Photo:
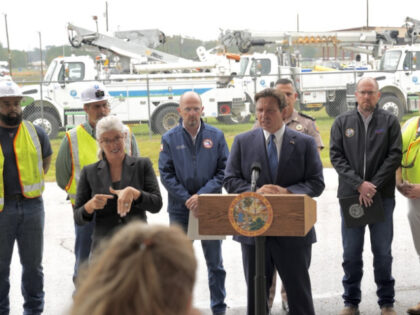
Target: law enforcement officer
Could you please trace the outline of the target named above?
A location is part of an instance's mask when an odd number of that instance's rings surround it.
[[[0,81],[0,171],[2,175],[0,181],[0,314],[9,314],[9,292],[10,284],[9,280],[10,266],[15,241],[17,242],[22,269],[21,288],[24,299],[23,309],[25,314],[42,314],[44,306],[43,273],[42,261],[43,251],[44,210],[43,201],[41,196],[44,189],[44,175],[49,169],[52,153],[51,147],[48,137],[42,128],[22,119],[22,110],[20,104],[23,96],[19,87],[13,81]]]
[[[294,107],[296,100],[298,95],[295,89],[292,81],[288,79],[278,79],[275,88],[279,90],[285,94],[287,104],[285,117],[284,121],[287,127],[306,134],[312,136],[316,143],[319,150],[322,150],[324,147],[319,131],[314,118],[308,115],[298,112]]]
[[[65,135],[60,146],[56,161],[56,179],[58,186],[67,192],[72,205],[74,207],[77,186],[81,171],[84,166],[94,163],[98,161],[97,153],[98,149],[95,133],[95,129],[97,121],[110,113],[109,94],[103,85],[97,82],[91,82],[86,84],[85,88],[81,93],[81,98],[87,117],[87,121],[68,131]],[[94,219],[90,223],[82,226],[75,224],[75,265],[73,279],[77,276],[78,269],[81,263],[86,260],[89,256],[91,248],[92,235],[95,223]],[[130,136],[126,138],[125,149],[128,155],[138,156],[139,152],[134,135],[130,131]]]

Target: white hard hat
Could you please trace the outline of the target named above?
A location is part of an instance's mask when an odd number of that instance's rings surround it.
[[[23,96],[21,90],[17,84],[10,80],[4,80],[0,81],[0,98],[13,97],[18,97],[22,98]]]
[[[83,104],[87,104],[110,99],[110,96],[108,92],[103,84],[98,82],[92,82],[87,84],[85,89],[81,92],[81,100]]]

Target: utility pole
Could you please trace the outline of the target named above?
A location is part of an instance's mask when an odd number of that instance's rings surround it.
[[[43,96],[43,63],[42,44],[41,37],[41,33],[39,30],[39,36],[40,54],[40,66],[41,71],[40,86],[40,92],[41,104],[40,102],[41,108],[41,113],[42,125],[44,128],[44,115]],[[45,131],[45,128],[44,129]]]
[[[369,0],[366,0],[366,27],[368,30],[369,26]]]
[[[11,55],[9,39],[8,31],[7,14],[4,14],[5,20],[5,25],[6,35],[8,50],[8,60],[10,76],[12,76],[12,55]]]
[[[297,31],[298,33],[300,28],[299,25],[299,13],[297,13]]]
[[[106,31],[107,33],[109,29],[108,18],[109,18],[108,15],[108,3],[106,0],[105,4],[106,8],[105,12],[106,26]]]

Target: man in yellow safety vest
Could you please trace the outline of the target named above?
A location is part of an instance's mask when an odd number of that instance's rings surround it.
[[[75,202],[78,180],[83,167],[98,161],[97,153],[98,149],[95,134],[95,127],[98,120],[110,114],[109,94],[104,86],[98,82],[89,82],[81,93],[80,97],[84,105],[84,110],[87,116],[87,121],[68,131],[65,135],[60,146],[56,162],[56,179],[58,186],[66,191],[73,207]],[[95,223],[94,219],[90,223],[82,226],[75,225],[75,263],[73,279],[76,278],[79,267],[89,256],[91,248],[91,238]],[[136,156],[140,155],[134,135],[130,131],[130,137],[127,137],[125,145],[127,154]]]
[[[420,157],[417,161],[417,157],[420,147],[420,116],[412,117],[402,126],[402,140],[403,146],[402,151],[403,155],[402,159],[401,166],[397,171],[396,181],[398,190],[406,197],[408,198],[408,217],[414,243],[417,254],[420,256]],[[420,302],[418,304],[408,309],[406,313],[413,314],[420,314]]]
[[[21,287],[24,300],[23,308],[25,314],[42,314],[44,306],[43,272],[42,261],[43,251],[44,209],[42,194],[44,187],[44,175],[48,170],[51,161],[52,151],[48,136],[42,128],[22,119],[22,110],[20,103],[23,97],[20,88],[13,82],[8,80],[0,82],[0,169],[2,176],[0,176],[0,308],[0,314],[9,314],[10,310],[9,297],[9,281],[10,265],[15,241],[17,242],[22,270]]]

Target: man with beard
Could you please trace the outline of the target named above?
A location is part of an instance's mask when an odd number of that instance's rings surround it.
[[[10,266],[15,241],[17,242],[22,270],[21,287],[24,300],[23,308],[25,314],[42,314],[44,306],[43,273],[42,261],[43,251],[44,211],[42,196],[44,188],[44,175],[48,170],[51,161],[52,151],[48,137],[42,128],[22,119],[22,111],[20,104],[23,97],[19,87],[13,81],[0,81],[0,168],[1,174],[0,181],[0,314],[9,314],[10,309],[9,298],[10,284],[9,280]]]
[[[110,97],[104,86],[100,83],[96,82],[89,82],[81,93],[81,97],[87,117],[87,121],[68,131],[64,137],[60,146],[56,161],[56,180],[58,185],[67,192],[72,205],[74,207],[78,181],[83,167],[98,161],[97,153],[98,149],[95,133],[96,124],[101,118],[109,115],[110,109],[109,101]],[[95,224],[94,218],[90,223],[82,226],[75,224],[75,263],[73,281],[77,276],[79,267],[90,255],[92,240],[92,235]],[[140,156],[134,134],[130,133],[132,135],[126,138],[125,149],[127,154],[135,156]]]
[[[196,217],[198,208],[198,194],[221,193],[225,167],[228,155],[228,148],[223,133],[219,130],[205,123],[200,119],[203,109],[201,98],[197,93],[190,91],[182,95],[178,111],[181,117],[180,124],[163,135],[159,160],[159,168],[161,181],[168,192],[168,208],[170,223],[180,225],[186,232],[191,215]],[[225,280],[226,274],[223,265],[221,246],[221,240],[201,240],[203,250],[207,265],[212,313],[221,315],[226,313],[225,295]]]
[[[365,77],[359,80],[356,87],[357,108],[342,114],[336,118],[331,128],[330,147],[330,159],[339,176],[339,183],[337,195],[344,202],[345,198],[355,196],[361,205],[368,209],[374,202],[378,204],[382,203],[384,217],[382,221],[373,222],[367,225],[370,232],[371,249],[373,254],[374,279],[377,286],[378,302],[382,315],[396,315],[393,307],[395,292],[395,281],[392,275],[392,259],[391,248],[393,236],[393,213],[395,205],[395,172],[400,165],[402,156],[401,147],[401,135],[399,122],[395,115],[377,107],[380,96],[378,84],[374,78]],[[345,223],[345,210],[341,207],[342,222],[341,226],[343,250],[343,264],[344,276],[342,281],[344,289],[343,297],[344,307],[339,315],[355,315],[359,314],[358,306],[361,301],[361,282],[363,274],[363,262],[362,255],[366,225],[354,227],[347,227]],[[357,208],[358,214],[363,213],[364,209]]]

